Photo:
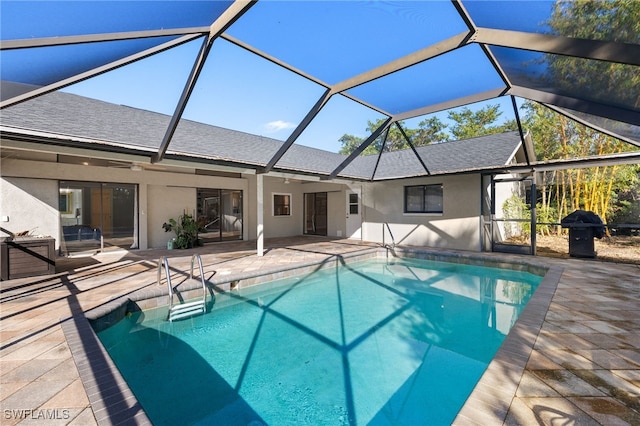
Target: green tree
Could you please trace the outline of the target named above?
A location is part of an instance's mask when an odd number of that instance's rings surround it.
[[[561,94],[573,95],[577,92],[594,100],[608,102],[613,98],[617,104],[631,108],[640,108],[640,74],[635,66],[552,54],[543,57],[547,68],[546,75],[540,83]],[[613,202],[617,199],[616,194],[630,186],[628,176],[634,176],[633,166],[617,165],[584,169],[562,170],[544,173],[541,186],[543,198],[542,209],[558,214],[557,221],[574,209],[593,210],[605,220],[617,210]],[[573,38],[599,40],[638,44],[640,40],[640,3],[636,0],[619,0],[615,1],[587,0],[566,1],[560,0],[555,3],[551,17],[546,23],[554,34]],[[593,156],[620,152],[630,149],[629,145],[573,121],[538,104],[528,103],[524,108],[528,113],[526,127],[532,132],[538,160],[549,160]],[[607,125],[612,128],[619,123],[612,122]]]
[[[363,151],[362,155],[370,155],[379,154],[382,149],[385,152],[409,148],[407,141],[397,126],[391,125],[386,132],[384,132],[372,143]],[[345,155],[349,155],[358,148],[365,139],[353,135],[345,134],[338,140],[342,145],[339,153]],[[384,123],[385,119],[380,119],[375,121],[369,121],[366,130],[370,135],[374,132]],[[416,130],[410,129],[406,129],[401,121],[400,124],[409,138],[412,138]]]
[[[502,124],[495,124],[502,114],[499,109],[499,105],[488,105],[480,110],[474,111],[465,106],[460,112],[452,111],[448,112],[448,118],[455,123],[450,129],[451,133],[455,139],[464,139],[512,130],[516,130],[517,126],[514,120],[508,121]]]
[[[450,140],[448,133],[445,130],[448,126],[442,122],[439,118],[434,116],[420,121],[418,125],[419,127],[415,132],[412,142],[415,146],[421,146],[443,142]]]
[[[553,12],[549,23],[554,33],[570,37],[611,41],[637,44],[640,40],[640,3],[636,0],[618,0],[614,1],[592,0],[562,0],[555,3]]]
[[[343,155],[348,155],[357,149],[363,141],[365,140],[361,138],[353,135],[348,134],[344,134],[339,140],[341,144],[341,148],[338,152]],[[373,153],[373,148],[370,146],[366,149],[372,151],[367,153],[365,149],[365,154],[369,154]]]
[[[386,140],[384,132],[375,142],[376,146],[376,153],[379,153],[383,146],[384,145],[383,151],[386,152],[400,150],[409,148],[409,145],[405,137],[395,124],[390,126],[386,135]],[[374,123],[369,122],[369,127],[366,129],[372,134],[385,120],[381,119]],[[403,121],[399,122],[399,123],[409,138],[413,136],[415,130],[406,128]]]
[[[627,172],[621,180],[617,182],[610,215],[610,222],[618,224],[636,224],[640,223],[640,165],[627,167]],[[628,228],[618,229],[617,233],[628,234],[632,231]]]
[[[489,105],[479,110],[473,111],[466,107],[460,112],[450,111],[448,116],[455,124],[451,129],[451,133],[455,139],[462,139],[518,129],[514,119],[500,124],[496,124],[500,116],[499,105]],[[419,122],[417,130],[406,128],[404,122],[399,122],[408,138],[414,146],[421,146],[448,141],[452,138],[446,131],[448,125],[444,123],[437,117],[430,117]],[[364,155],[378,154],[384,145],[384,152],[406,149],[410,148],[409,144],[396,125],[391,125],[388,134],[384,134],[363,151]],[[342,145],[339,152],[344,155],[349,155],[365,140],[352,135],[346,134],[339,139]],[[385,121],[381,119],[374,122],[368,121],[367,133],[372,133]]]
[[[370,155],[379,154],[384,144],[384,151],[390,151],[399,149],[403,149],[408,146],[404,138],[396,126],[391,126],[388,130],[388,132],[384,132],[362,152],[362,155]],[[342,145],[339,154],[348,155],[355,151],[365,140],[365,139],[352,135],[344,134],[339,140]],[[376,121],[369,121],[366,130],[370,135],[374,132],[384,123],[385,119],[380,119]]]
[[[559,170],[543,173],[542,178],[538,183],[542,196],[541,210],[554,213],[558,216],[554,220],[559,223],[563,217],[574,210],[581,209],[594,211],[606,221],[608,216],[614,212],[615,207],[612,203],[618,191],[623,191],[632,184],[638,166],[612,165],[614,166]],[[532,135],[538,161],[545,161],[581,157],[600,156],[605,154],[618,153],[632,149],[629,145],[574,121],[551,110],[537,103],[528,102],[523,105],[523,109],[526,113],[523,122]]]
[[[634,108],[640,108],[640,75],[637,66],[558,55],[546,55],[548,70],[547,82],[562,92],[570,94],[580,91],[584,95],[585,91],[591,99],[598,100],[615,99],[618,104]],[[568,37],[640,44],[640,0],[619,0],[613,1],[593,0],[557,1],[548,24],[553,33]]]

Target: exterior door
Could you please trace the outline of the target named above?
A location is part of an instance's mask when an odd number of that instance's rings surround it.
[[[304,234],[327,236],[328,227],[327,204],[327,192],[322,192],[320,193],[305,193],[304,196]]]
[[[62,251],[68,254],[122,248],[126,249],[137,248],[137,186],[132,184],[125,184],[71,181],[59,181],[59,188],[60,195],[59,208],[63,240],[61,241]]]
[[[491,240],[491,251],[497,252],[535,255],[536,203],[536,194],[535,183],[529,178],[525,179],[516,177],[491,177],[490,202],[485,204],[489,204],[491,209],[491,220],[490,224]]]
[[[346,237],[354,239],[361,239],[362,235],[361,228],[362,224],[361,209],[361,194],[359,189],[346,190]]]
[[[197,216],[197,220],[199,227],[199,237],[203,243],[242,239],[242,229],[243,225],[242,214],[242,191],[238,190],[216,189],[210,189],[206,188],[197,190],[197,203],[198,207]]]

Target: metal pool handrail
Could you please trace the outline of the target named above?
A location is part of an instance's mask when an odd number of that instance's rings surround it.
[[[199,313],[206,313],[206,286],[201,257],[197,254],[193,254],[191,260],[191,266],[189,279],[193,279],[193,269],[195,261],[197,260],[199,268],[202,287],[202,298],[191,302],[174,304],[174,288],[171,283],[169,263],[168,258],[164,256],[159,259],[158,264],[157,284],[161,286],[161,280],[162,268],[164,267],[169,294],[169,303],[168,320],[170,321]]]
[[[193,279],[194,260],[197,260],[203,289],[204,292],[206,289],[206,285],[204,279],[204,275],[202,262],[201,258],[199,254],[193,254],[191,259],[190,278],[191,279]]]
[[[167,283],[169,290],[169,295],[172,296],[172,288],[170,275],[170,271],[167,257],[163,256],[158,260],[157,277],[157,285],[160,286],[161,284],[161,278],[162,270],[163,266],[164,266]]]
[[[391,249],[395,248],[396,244],[394,237],[392,233],[388,222],[384,222],[382,228],[382,240],[383,247],[386,247],[385,238],[385,227],[386,227],[388,231],[392,241]]]

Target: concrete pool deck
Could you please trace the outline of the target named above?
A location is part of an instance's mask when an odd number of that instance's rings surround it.
[[[133,397],[122,390],[122,383],[100,351],[92,350],[77,318],[85,312],[100,308],[117,297],[156,286],[158,258],[169,255],[176,270],[187,271],[192,253],[201,254],[206,277],[258,272],[272,267],[307,263],[378,247],[372,244],[315,237],[266,240],[264,257],[255,256],[255,242],[221,243],[186,251],[155,250],[105,253],[90,257],[58,258],[55,275],[4,281],[0,283],[0,400],[2,425],[53,424],[69,425],[144,424],[149,422]],[[530,304],[456,419],[456,424],[640,424],[640,266],[579,259],[557,259],[489,253],[467,253],[498,260],[522,262],[529,261],[552,268],[549,284]],[[71,353],[79,347],[87,351],[88,364],[80,362]],[[74,329],[81,341],[68,341],[69,329]],[[114,409],[109,400],[118,399],[122,409]],[[104,371],[109,372],[110,383],[101,382]]]

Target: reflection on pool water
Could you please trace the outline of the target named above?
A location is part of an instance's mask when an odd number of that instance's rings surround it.
[[[526,272],[412,259],[396,259],[392,261],[370,260],[319,270],[313,273],[216,296],[210,313],[171,323],[166,321],[167,307],[134,314],[98,335],[154,425],[198,424],[253,425],[310,424],[437,425],[451,423],[542,278]]]

